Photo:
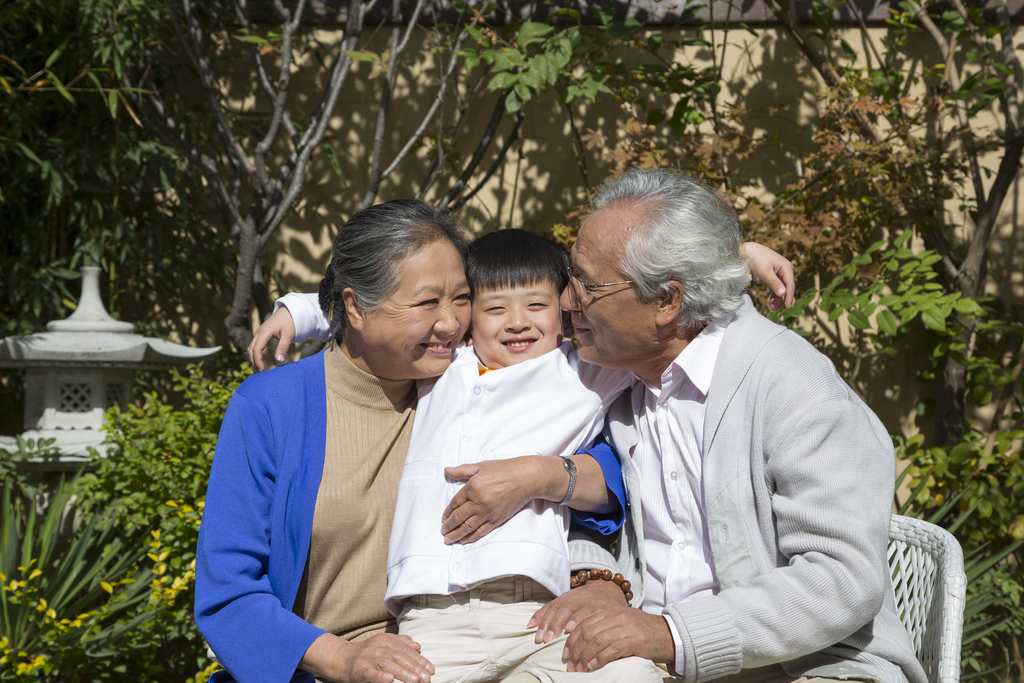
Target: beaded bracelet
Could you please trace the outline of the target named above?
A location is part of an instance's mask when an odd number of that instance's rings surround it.
[[[613,574],[611,570],[607,569],[602,570],[596,569],[583,569],[570,578],[570,588],[576,588],[585,584],[591,580],[597,580],[612,581],[622,589],[625,598],[628,602],[632,600],[631,584],[622,574],[618,573]]]

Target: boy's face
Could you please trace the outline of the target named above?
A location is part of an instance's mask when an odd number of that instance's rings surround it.
[[[559,296],[554,284],[546,281],[539,281],[529,286],[476,291],[472,306],[472,343],[481,362],[490,369],[498,369],[536,358],[557,348],[562,341],[561,316]]]

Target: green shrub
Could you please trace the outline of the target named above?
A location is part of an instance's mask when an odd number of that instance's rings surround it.
[[[221,422],[231,395],[249,372],[237,371],[209,379],[194,365],[184,374],[171,371],[175,390],[183,393],[184,405],[179,410],[161,401],[156,393],[145,395],[142,405],[108,412],[108,427],[115,450],[71,484],[60,484],[43,522],[38,524],[34,508],[16,495],[14,482],[7,487],[0,548],[0,588],[3,592],[3,634],[0,638],[0,680],[83,682],[134,680],[188,682],[206,680],[216,666],[207,659],[205,645],[193,619],[195,550],[209,473]],[[72,493],[80,520],[86,520],[65,543],[58,539],[64,510]]]
[[[62,532],[62,526],[74,525],[77,509],[71,504],[73,484],[60,480],[49,496],[47,513],[39,515],[34,498],[20,498],[21,488],[15,480],[5,483],[0,509],[0,680],[30,681],[53,674],[78,669],[87,657],[100,657],[130,629],[156,617],[160,610],[147,608],[149,569],[145,560],[147,545],[144,534],[123,535],[111,519],[102,515],[86,516],[70,534]]]

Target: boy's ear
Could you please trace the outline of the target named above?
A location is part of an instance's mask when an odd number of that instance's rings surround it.
[[[655,317],[656,324],[660,326],[666,326],[674,324],[681,312],[683,289],[680,282],[673,280],[669,280],[666,284],[656,310]]]
[[[351,328],[361,332],[365,329],[365,317],[359,308],[355,293],[351,288],[345,288],[342,293],[343,302],[345,307],[346,315],[346,325]]]

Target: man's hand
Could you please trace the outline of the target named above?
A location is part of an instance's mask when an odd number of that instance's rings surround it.
[[[406,683],[429,683],[434,667],[426,658],[419,654],[420,645],[407,636],[392,634],[379,634],[360,642],[352,642],[325,632],[308,648],[300,663],[300,668],[313,674],[319,678],[339,683],[391,683],[396,680]]]
[[[612,661],[631,656],[638,656],[655,662],[670,663],[675,662],[675,649],[670,629],[664,617],[648,614],[639,609],[624,607],[613,607],[588,616],[577,624],[568,638],[562,655],[567,661],[567,672],[584,672],[599,668]]]
[[[475,542],[503,524],[520,511],[532,500],[539,497],[546,482],[539,468],[533,467],[533,460],[538,456],[523,456],[504,460],[493,460],[445,468],[445,475],[455,480],[466,480],[466,484],[456,493],[443,513],[441,530],[446,544]]]
[[[753,275],[768,285],[770,291],[769,304],[773,310],[777,310],[784,304],[788,308],[793,304],[795,292],[795,284],[793,267],[790,261],[776,252],[769,248],[754,242],[746,242],[741,245],[740,250],[742,256],[746,258]]]
[[[528,623],[529,628],[536,627],[535,642],[540,643],[548,642],[561,635],[562,631],[572,632],[584,619],[600,612],[614,608],[629,607],[620,586],[608,581],[593,581],[574,589],[570,590],[546,604],[536,612]]]
[[[284,363],[288,348],[295,336],[295,328],[293,320],[287,308],[283,306],[275,312],[257,329],[247,350],[249,361],[257,372],[264,371],[263,351],[274,337],[278,340],[275,356],[275,360],[279,363]]]

